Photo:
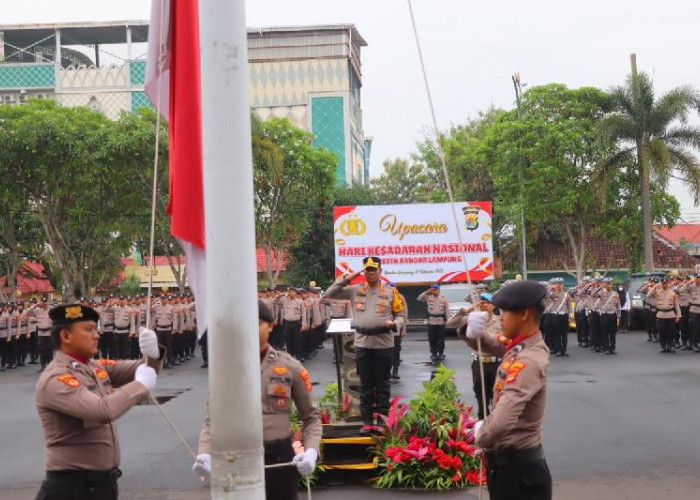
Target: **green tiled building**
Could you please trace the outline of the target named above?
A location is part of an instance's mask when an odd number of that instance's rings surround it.
[[[285,116],[294,124],[313,132],[317,145],[328,149],[338,156],[337,180],[339,184],[367,183],[369,179],[369,141],[365,138],[362,125],[361,90],[361,48],[367,45],[353,25],[322,26],[248,29],[248,42],[251,106],[262,119]],[[53,98],[67,106],[84,105],[101,111],[112,118],[151,104],[144,91],[146,67],[145,54],[136,55],[134,46],[148,42],[148,21],[72,23],[0,26],[0,103],[20,104],[30,98]],[[101,64],[100,54],[113,54],[115,45],[126,50],[117,63]]]

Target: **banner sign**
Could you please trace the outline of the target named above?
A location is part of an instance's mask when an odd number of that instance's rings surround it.
[[[404,284],[413,283],[448,283],[468,281],[463,260],[465,257],[471,281],[492,280],[493,274],[492,202],[460,202],[454,204],[460,226],[461,244],[450,203],[364,206],[334,206],[335,269],[336,277],[362,270],[362,259],[368,255],[382,258],[382,274],[384,281]]]

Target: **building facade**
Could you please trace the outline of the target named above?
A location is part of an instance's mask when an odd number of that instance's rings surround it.
[[[353,25],[248,29],[248,41],[251,107],[263,119],[282,117],[315,134],[315,144],[331,151],[338,157],[337,179],[339,184],[368,183],[371,139],[365,138],[362,125],[361,89],[362,83],[360,50],[367,44]],[[52,98],[67,106],[87,106],[103,112],[110,118],[117,118],[122,111],[132,112],[151,104],[144,90],[146,70],[145,54],[136,54],[134,48],[148,42],[148,21],[123,21],[119,22],[73,23],[0,26],[0,104],[20,104],[31,98]],[[109,49],[118,45],[124,54],[117,56]],[[105,54],[110,54],[110,63],[104,64]]]

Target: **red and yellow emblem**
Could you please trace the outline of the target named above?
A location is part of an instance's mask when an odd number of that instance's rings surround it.
[[[83,317],[82,307],[80,306],[72,306],[70,307],[66,307],[65,310],[65,318],[68,319],[78,319]]]
[[[273,373],[277,375],[287,375],[290,373],[288,368],[285,366],[275,366],[273,369]]]
[[[507,370],[507,376],[505,380],[505,384],[511,385],[515,383],[520,373],[526,366],[525,362],[519,361],[514,361]]]
[[[113,360],[105,359],[100,359],[96,361],[102,366],[112,366],[116,365],[117,362]]]
[[[79,380],[74,376],[69,374],[65,374],[63,375],[59,375],[57,378],[59,381],[72,388],[77,388],[81,386],[81,384]]]
[[[108,372],[102,368],[96,367],[95,370],[96,375],[99,380],[104,380],[108,378]]]
[[[274,404],[275,408],[278,410],[283,410],[287,408],[287,399],[285,398],[276,398]]]
[[[300,376],[304,382],[307,392],[312,392],[313,388],[309,373],[305,368],[301,372]]]
[[[286,397],[288,396],[288,392],[286,387],[282,385],[277,385],[273,387],[272,392],[274,396],[281,397]]]

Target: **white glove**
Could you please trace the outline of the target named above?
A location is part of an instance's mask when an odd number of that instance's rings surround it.
[[[468,323],[467,330],[466,334],[467,338],[473,339],[477,339],[481,337],[485,330],[489,317],[488,312],[484,311],[474,311],[469,314],[468,319]]]
[[[135,381],[139,382],[143,385],[150,391],[151,391],[156,387],[157,375],[156,371],[151,367],[143,364],[138,366],[135,373]]]
[[[317,450],[310,448],[303,453],[298,454],[293,458],[292,462],[296,464],[298,470],[301,475],[306,476],[310,475],[315,469],[318,456]]]
[[[139,345],[141,353],[147,357],[156,360],[160,358],[160,351],[156,333],[152,330],[142,327],[139,329]]]
[[[480,430],[484,422],[483,420],[480,420],[475,423],[473,428],[474,432],[475,441],[477,441],[479,437]]]
[[[192,469],[198,476],[204,480],[208,479],[211,474],[211,455],[207,453],[197,455],[196,460],[192,467]]]

